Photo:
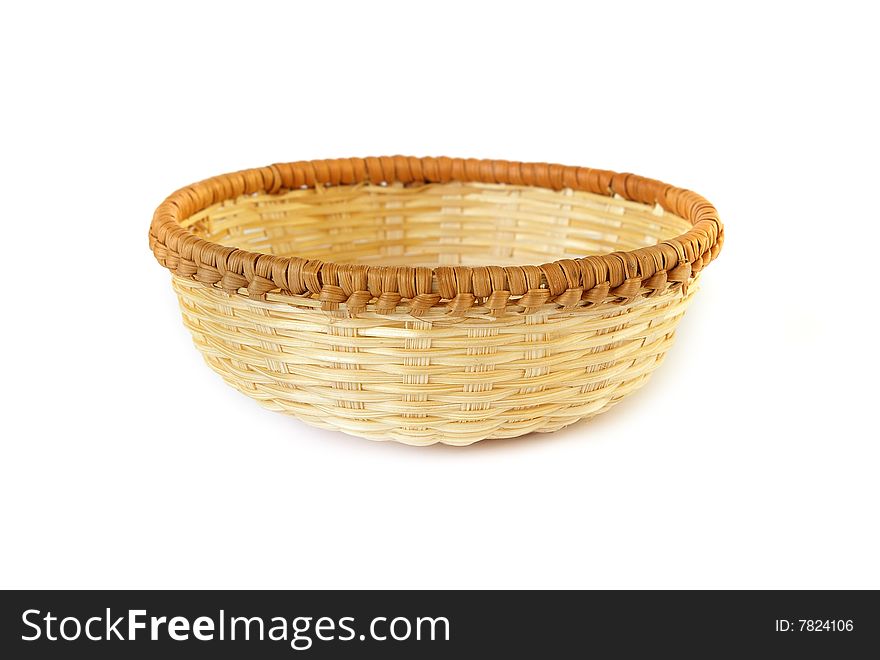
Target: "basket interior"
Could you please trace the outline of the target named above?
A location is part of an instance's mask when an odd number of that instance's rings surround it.
[[[298,189],[275,195],[260,193],[242,196],[206,208],[180,223],[202,239],[255,252],[347,263],[418,266],[540,264],[545,262],[645,247],[676,237],[690,229],[691,223],[663,209],[626,200],[567,189],[561,191],[516,185],[454,182],[443,184],[366,184]]]

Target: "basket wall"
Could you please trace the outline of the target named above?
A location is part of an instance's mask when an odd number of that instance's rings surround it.
[[[289,413],[313,425],[376,440],[391,439],[414,445],[442,443],[465,446],[479,440],[517,436],[534,431],[553,431],[602,412],[644,384],[672,344],[675,328],[697,288],[692,284],[685,296],[679,289],[624,305],[608,304],[565,314],[550,308],[528,315],[514,314],[502,319],[455,317],[438,312],[416,319],[406,313],[382,314],[368,311],[350,319],[320,310],[319,303],[305,298],[298,303],[250,300],[177,277],[173,278],[185,323],[208,364],[232,386],[273,410]]]

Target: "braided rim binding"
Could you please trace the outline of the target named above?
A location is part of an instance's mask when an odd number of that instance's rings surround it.
[[[657,295],[671,285],[686,292],[689,281],[717,256],[723,243],[723,226],[713,205],[697,193],[633,174],[554,164],[473,159],[393,156],[306,161],[276,164],[213,177],[175,191],[156,209],[149,231],[150,246],[159,263],[178,276],[221,288],[231,294],[245,288],[250,296],[261,300],[268,292],[313,296],[321,301],[323,310],[334,310],[343,302],[350,313],[358,313],[374,300],[377,313],[391,313],[402,300],[408,300],[410,314],[418,317],[433,307],[445,306],[451,315],[461,315],[477,303],[493,311],[503,309],[513,297],[526,314],[551,301],[566,310],[581,304],[591,306],[610,300],[625,303],[640,295]],[[179,222],[216,203],[259,192],[272,194],[318,185],[468,182],[533,186],[557,190],[567,188],[659,206],[691,222],[692,228],[681,236],[651,246],[623,252],[556,261],[538,266],[441,266],[434,268],[399,266],[367,266],[255,253],[203,240],[181,226]]]

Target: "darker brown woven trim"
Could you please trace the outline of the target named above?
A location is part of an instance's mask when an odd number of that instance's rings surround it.
[[[687,287],[688,281],[717,256],[723,243],[723,228],[715,208],[699,194],[632,174],[553,164],[471,159],[392,156],[283,163],[213,177],[176,191],[156,209],[149,231],[150,246],[160,264],[179,276],[220,287],[233,294],[244,287],[252,297],[261,298],[271,291],[319,297],[326,310],[346,302],[350,311],[360,309],[375,299],[378,311],[392,311],[402,299],[408,299],[411,314],[417,315],[443,303],[454,313],[463,313],[475,303],[502,310],[512,297],[519,297],[518,304],[528,310],[552,302],[566,309],[579,304],[596,304],[610,298],[620,301],[661,292],[670,286]],[[632,201],[659,206],[691,222],[693,228],[680,236],[653,246],[605,255],[562,260],[544,265],[419,268],[415,267],[344,264],[254,253],[205,241],[180,226],[181,221],[215,203],[258,192],[276,193],[317,185],[349,185],[366,182],[445,183],[454,181],[525,185],[559,190],[567,188],[610,196],[617,194]]]

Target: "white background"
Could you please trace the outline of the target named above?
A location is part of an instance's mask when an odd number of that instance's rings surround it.
[[[25,587],[880,587],[877,402],[878,70],[877,24],[864,3],[733,3],[533,3],[372,3],[354,3],[59,3],[6,3],[0,11],[2,219],[2,450],[0,464],[0,586]],[[327,433],[265,410],[231,389],[204,365],[182,325],[168,276],[147,250],[147,230],[153,209],[171,190],[213,174],[285,160],[394,153],[540,160],[636,172],[699,191],[716,204],[727,226],[725,250],[709,268],[668,360],[645,389],[596,420],[553,434],[460,447],[415,448]]]

